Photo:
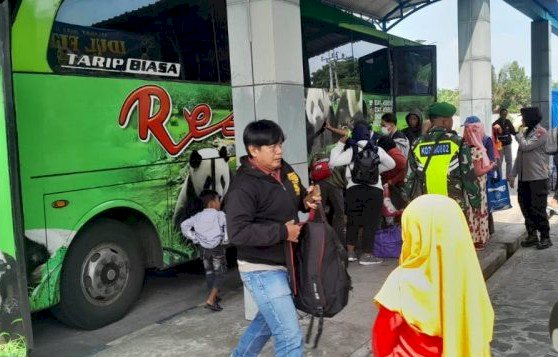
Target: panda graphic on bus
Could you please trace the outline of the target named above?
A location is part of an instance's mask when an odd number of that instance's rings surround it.
[[[171,215],[171,234],[176,238],[180,234],[180,223],[203,209],[199,196],[204,189],[213,189],[222,197],[226,192],[230,183],[234,166],[229,165],[229,160],[234,152],[234,144],[226,144],[226,140],[234,139],[234,117],[231,112],[222,120],[215,122],[211,105],[204,103],[196,104],[191,108],[185,107],[177,109],[187,127],[182,133],[172,133],[180,125],[172,124],[173,106],[172,96],[163,88],[155,85],[147,85],[132,91],[123,103],[119,117],[120,128],[127,129],[133,117],[137,117],[138,140],[146,144],[155,140],[171,159],[184,164],[177,175],[171,175],[168,182],[171,187],[171,198],[175,203]],[[168,263],[180,258],[169,254]],[[168,248],[169,253],[181,253]]]

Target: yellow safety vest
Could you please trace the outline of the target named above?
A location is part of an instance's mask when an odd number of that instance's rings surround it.
[[[430,194],[439,194],[447,196],[448,192],[447,177],[451,160],[459,150],[459,145],[449,139],[440,140],[434,152],[433,152],[425,174],[426,182],[426,191]],[[420,142],[413,150],[415,157],[418,161],[420,166],[424,167],[428,158],[430,155],[435,144],[434,141]]]

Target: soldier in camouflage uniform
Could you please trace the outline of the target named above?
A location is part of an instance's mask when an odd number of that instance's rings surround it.
[[[457,109],[449,103],[441,102],[432,104],[427,111],[432,125],[426,134],[420,136],[414,144],[409,155],[409,169],[405,189],[407,196],[411,199],[423,194],[438,194],[445,195],[455,200],[466,214],[469,207],[480,208],[481,200],[480,188],[477,183],[469,147],[463,143],[463,139],[452,130],[453,122],[452,116]],[[429,156],[432,156],[424,173],[424,169]]]

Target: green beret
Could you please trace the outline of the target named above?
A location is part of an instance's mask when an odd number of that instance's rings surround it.
[[[446,102],[438,102],[430,105],[427,112],[429,117],[451,117],[455,114],[456,110],[456,107]]]

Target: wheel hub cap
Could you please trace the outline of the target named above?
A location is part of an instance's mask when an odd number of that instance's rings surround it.
[[[81,282],[82,289],[87,300],[98,306],[109,305],[119,298],[127,284],[130,272],[130,267],[128,255],[118,246],[114,244],[102,244],[92,249],[85,259],[82,267]]]

